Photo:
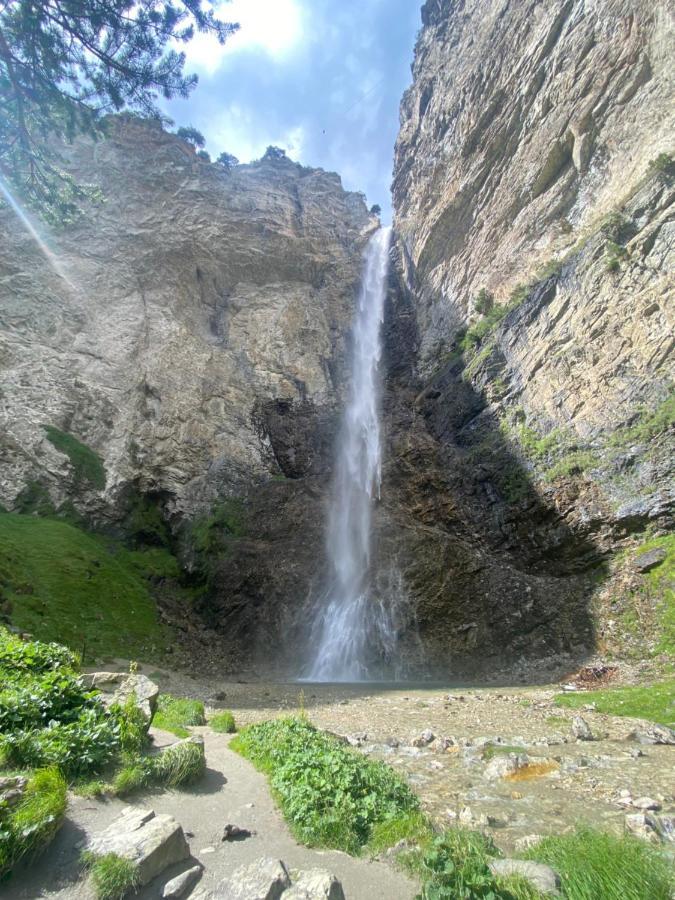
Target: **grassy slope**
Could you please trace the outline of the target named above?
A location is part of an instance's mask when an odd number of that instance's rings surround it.
[[[590,703],[595,703],[597,710],[604,714],[642,718],[672,727],[675,723],[675,680],[672,680],[645,686],[626,687],[587,692],[572,693],[559,695],[556,699],[557,705],[573,708],[579,708]]]
[[[174,575],[175,561],[166,551],[129,552],[100,537],[91,535],[63,521],[6,513],[0,515],[0,596],[8,598],[12,606],[11,618],[14,624],[43,640],[60,641],[79,651],[85,644],[87,656],[157,657],[170,640],[168,629],[159,623],[147,576],[161,574]]]

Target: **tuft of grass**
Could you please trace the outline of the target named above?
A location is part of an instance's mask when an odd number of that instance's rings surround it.
[[[57,768],[51,767],[35,771],[28,782],[24,795],[16,807],[8,813],[0,809],[0,876],[9,871],[22,856],[38,851],[49,843],[59,828],[67,806],[67,794],[65,778]]]
[[[57,450],[67,456],[73,469],[75,480],[78,483],[86,482],[89,486],[99,490],[104,490],[106,482],[106,475],[101,457],[71,434],[60,430],[53,426],[44,426],[47,438]]]
[[[561,694],[556,697],[556,705],[571,708],[578,708],[590,703],[594,703],[598,712],[611,715],[640,718],[671,726],[675,725],[675,679],[644,686],[616,688],[606,690]]]
[[[412,845],[425,846],[433,835],[432,828],[426,816],[420,810],[412,810],[378,823],[373,827],[367,848],[372,854],[378,854],[404,840]]]
[[[269,721],[243,729],[229,745],[268,775],[274,795],[296,838],[302,843],[339,849],[355,854],[368,843],[376,827],[419,809],[419,800],[397,773],[382,763],[368,760],[330,735],[319,731],[304,718],[297,717]]]
[[[672,392],[653,409],[642,407],[637,411],[635,420],[632,425],[617,429],[612,435],[608,442],[610,446],[623,447],[638,443],[646,443],[661,435],[670,432],[675,426],[675,393]]]
[[[556,478],[581,474],[597,465],[598,461],[597,455],[593,451],[583,450],[576,450],[565,455],[554,465],[548,469],[544,474],[545,478],[549,480],[555,480]]]
[[[77,781],[70,787],[76,795],[88,799],[94,799],[102,796],[108,792],[109,788],[105,782],[99,779],[89,779]]]
[[[156,783],[169,787],[175,787],[191,783],[203,775],[206,766],[203,742],[186,740],[165,749],[158,756],[151,759],[152,766],[151,770],[152,780]]]
[[[573,834],[547,837],[526,853],[527,858],[548,864],[560,874],[565,899],[570,900],[661,900],[669,900],[675,885],[672,869],[664,856],[648,843],[629,836],[619,837],[585,827],[577,829]]]
[[[206,724],[204,704],[200,701],[184,698],[178,698],[168,694],[161,694],[158,701],[158,706],[152,721],[154,727],[173,733],[179,737],[186,738],[190,735],[187,726],[202,725]]]
[[[11,513],[0,515],[0,585],[12,608],[12,619],[15,625],[45,641],[59,641],[89,656],[132,656],[146,659],[159,656],[170,640],[170,631],[159,623],[156,607],[150,592],[150,578],[156,559],[152,557],[150,571],[144,573],[140,566],[141,554],[118,553],[115,543],[87,533],[67,522]]]
[[[126,756],[126,763],[116,774],[111,787],[112,792],[118,796],[123,796],[138,790],[153,787],[176,787],[193,782],[203,775],[206,765],[203,742],[186,740],[166,748],[157,756]]]
[[[82,862],[89,871],[93,884],[97,900],[121,900],[139,886],[139,882],[137,869],[132,862],[113,853],[98,855],[85,851],[82,855]]]
[[[236,726],[234,717],[231,711],[224,710],[217,713],[208,720],[208,725],[215,731],[221,733],[236,733]]]
[[[521,754],[525,752],[525,748],[522,746],[513,746],[489,743],[484,748],[482,754],[484,760],[488,761],[499,755],[517,754]]]

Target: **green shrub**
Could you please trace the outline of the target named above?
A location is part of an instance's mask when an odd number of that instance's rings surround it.
[[[620,837],[588,828],[580,828],[573,834],[547,837],[528,852],[527,857],[552,866],[560,874],[565,898],[569,900],[658,900],[669,900],[675,883],[671,866],[660,852],[645,842],[629,836]]]
[[[0,876],[9,871],[24,854],[33,853],[46,845],[52,838],[58,829],[66,809],[67,801],[66,783],[61,773],[55,768],[47,768],[35,772],[30,779],[23,797],[15,808],[8,810],[0,810]]]
[[[104,490],[106,482],[106,476],[101,457],[71,434],[62,431],[52,426],[44,426],[47,437],[56,449],[68,457],[74,472],[75,480],[79,483],[84,481],[97,490]]]
[[[75,653],[60,644],[35,641],[24,641],[10,633],[7,629],[0,627],[0,668],[4,679],[14,679],[22,677],[23,673],[42,673],[59,669],[77,671],[79,667],[79,661]]]
[[[482,288],[479,292],[474,301],[474,307],[479,314],[486,315],[494,308],[494,295],[484,288]]]
[[[670,178],[675,177],[675,160],[671,154],[665,152],[660,154],[654,159],[649,162],[648,167],[648,172],[650,175],[663,174]]]
[[[565,455],[554,465],[547,470],[544,474],[547,480],[555,480],[556,478],[582,474],[589,469],[598,464],[598,457],[593,451],[583,450],[575,450]]]
[[[610,445],[622,447],[634,443],[645,443],[663,434],[667,433],[675,427],[675,393],[672,392],[653,409],[641,408],[637,413],[633,424],[616,430],[609,440]]]
[[[118,796],[124,796],[137,790],[148,787],[152,784],[152,768],[149,758],[141,758],[140,756],[128,759],[125,765],[120,769],[116,773],[111,786],[111,792]]]
[[[96,900],[121,900],[139,886],[138,873],[136,868],[132,862],[113,853],[97,855],[86,851],[82,856],[82,862],[89,871],[95,890]]]
[[[206,766],[203,743],[187,740],[171,746],[162,751],[158,756],[151,758],[151,776],[154,783],[169,787],[175,787],[193,782],[203,775]]]
[[[204,705],[201,701],[191,699],[174,697],[168,694],[160,694],[157,710],[154,715],[152,723],[154,727],[173,733],[182,738],[188,737],[189,733],[186,726],[202,725],[206,724]]]
[[[461,828],[453,828],[434,839],[423,855],[418,870],[425,882],[419,896],[420,900],[498,900],[534,900],[540,895],[521,879],[497,879],[490,870],[488,864],[491,857],[499,856],[499,852],[488,836]]]
[[[298,839],[308,845],[332,847],[355,853],[368,842],[375,826],[419,809],[418,799],[403,780],[392,769],[381,763],[367,760],[332,736],[319,731],[302,718],[289,718],[267,722],[244,729],[229,745],[270,776],[270,783],[284,815]]]
[[[222,733],[235,733],[236,729],[235,720],[233,714],[229,711],[225,710],[217,713],[208,720],[208,724],[214,731]]]

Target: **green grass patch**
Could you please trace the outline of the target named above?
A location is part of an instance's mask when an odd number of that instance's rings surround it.
[[[30,778],[23,796],[16,807],[6,809],[0,808],[0,876],[9,871],[21,857],[43,848],[53,837],[59,827],[67,806],[66,783],[62,774],[55,768],[45,768],[34,773]]]
[[[612,446],[623,447],[638,443],[646,443],[661,435],[670,432],[675,426],[675,393],[671,393],[652,410],[645,407],[640,408],[632,425],[617,429],[610,438],[608,443]]]
[[[224,710],[213,715],[208,721],[208,725],[215,731],[221,733],[236,733],[236,726],[234,717],[231,711]]]
[[[89,873],[94,887],[96,900],[121,900],[140,885],[137,870],[132,862],[113,853],[98,855],[85,851],[82,855],[82,861]]]
[[[0,587],[11,603],[13,624],[45,641],[58,641],[78,650],[84,650],[87,657],[115,655],[148,659],[159,656],[170,641],[170,631],[158,621],[155,604],[151,596],[149,578],[161,567],[166,574],[168,564],[166,552],[152,550],[146,553],[123,551],[115,543],[87,533],[64,521],[13,514],[0,514]]]
[[[184,741],[171,746],[154,756],[128,755],[125,764],[117,772],[109,788],[110,792],[118,796],[124,796],[139,790],[157,787],[175,788],[192,783],[203,775],[206,765],[202,742]]]
[[[206,725],[204,705],[201,701],[174,697],[168,694],[163,694],[159,696],[157,710],[154,715],[152,723],[154,727],[173,733],[179,737],[184,738],[190,736],[186,726]]]
[[[81,483],[86,482],[88,486],[101,490],[105,489],[106,479],[105,471],[101,457],[71,434],[60,430],[52,426],[44,426],[47,438],[57,450],[67,456],[73,469],[76,482]]]
[[[546,724],[556,727],[559,726],[567,726],[570,722],[563,716],[551,715],[546,717]]]
[[[582,474],[598,464],[598,457],[593,451],[585,450],[576,450],[566,454],[556,463],[544,472],[544,477],[548,480],[555,480],[556,478]]]
[[[655,653],[675,658],[675,534],[670,534],[646,542],[636,551],[636,555],[655,549],[663,549],[667,552],[664,560],[657,566],[645,575],[648,593],[655,598],[657,619],[658,637]]]
[[[296,838],[307,845],[329,847],[355,854],[368,843],[376,827],[419,809],[419,800],[398,774],[382,763],[368,760],[330,735],[319,731],[303,718],[287,718],[267,722],[245,728],[229,745],[268,775],[274,795]]]
[[[528,858],[551,865],[561,876],[564,897],[568,900],[669,900],[675,885],[672,868],[661,853],[646,842],[627,836],[620,837],[588,828],[580,828],[574,834],[548,837],[525,854]]]
[[[482,755],[484,760],[488,761],[499,755],[520,754],[525,753],[525,748],[522,746],[495,744],[489,743],[483,748]]]
[[[644,686],[626,687],[595,691],[559,694],[555,699],[556,705],[575,709],[591,703],[595,703],[597,711],[605,714],[640,718],[670,726],[675,725],[675,679]]]

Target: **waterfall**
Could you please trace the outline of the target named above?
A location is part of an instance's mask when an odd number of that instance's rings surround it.
[[[395,636],[390,617],[381,599],[372,596],[370,589],[371,518],[373,499],[379,497],[381,477],[381,446],[379,412],[379,365],[381,354],[381,329],[388,274],[391,228],[382,228],[372,236],[365,251],[362,281],[353,329],[353,353],[350,389],[337,448],[336,468],[327,528],[327,551],[329,566],[329,588],[317,606],[312,637],[314,656],[307,678],[318,681],[357,681],[368,678],[367,656],[391,653]]]

